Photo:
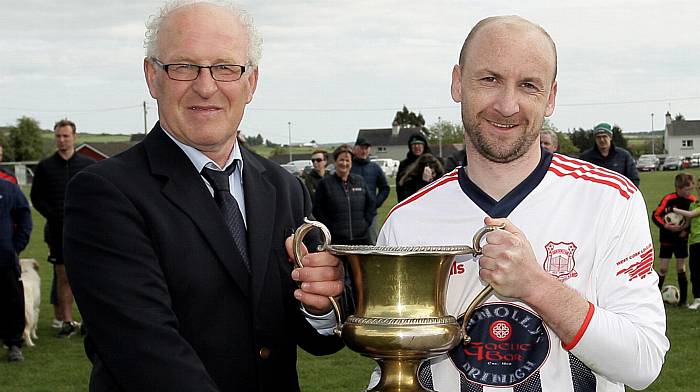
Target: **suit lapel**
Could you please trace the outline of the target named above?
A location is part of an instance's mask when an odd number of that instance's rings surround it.
[[[264,166],[260,164],[254,155],[245,148],[241,148],[244,165],[243,174],[243,184],[245,196],[247,223],[248,249],[251,263],[254,303],[259,303],[258,299],[261,295],[270,261],[270,252],[276,244],[272,244],[273,232],[276,220],[276,188],[269,180]]]
[[[248,295],[250,288],[250,276],[243,263],[241,256],[232,239],[214,200],[191,162],[181,149],[165,134],[157,123],[154,128],[144,141],[144,147],[147,153],[153,175],[168,177],[162,188],[163,195],[192,219],[196,226],[200,229],[205,240],[212,248],[225,268],[244,293]],[[177,228],[173,228],[173,233],[177,233]]]

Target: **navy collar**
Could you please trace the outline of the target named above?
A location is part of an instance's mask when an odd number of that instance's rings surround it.
[[[499,201],[497,201],[487,194],[469,179],[466,173],[466,168],[459,170],[458,177],[459,183],[462,190],[466,195],[489,216],[493,218],[506,218],[540,183],[546,174],[550,165],[553,156],[552,153],[542,149],[541,159],[537,166],[530,175],[507,194]]]

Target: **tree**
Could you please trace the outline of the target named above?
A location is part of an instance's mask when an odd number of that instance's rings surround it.
[[[440,133],[442,136],[442,144],[460,144],[464,142],[464,129],[462,125],[442,120],[429,127],[429,133],[428,140],[430,144],[439,144]]]
[[[674,118],[675,121],[685,121],[685,118],[683,114],[679,113],[678,112]]]
[[[39,160],[43,155],[43,144],[41,136],[42,131],[38,123],[35,119],[24,116],[17,120],[17,125],[10,128],[8,140],[7,142],[9,149],[5,151],[7,157],[6,160],[22,161],[29,160]]]
[[[261,145],[264,143],[264,140],[261,134],[256,135],[258,136],[251,137],[247,139],[247,141],[248,145],[252,146],[256,146]]]
[[[402,111],[397,111],[392,124],[397,123],[401,128],[410,127],[414,127],[421,128],[424,132],[429,133],[425,125],[425,121],[420,111],[417,115],[413,112],[408,110],[404,104]]]
[[[569,137],[571,141],[578,150],[579,153],[591,147],[594,141],[592,130],[585,130],[580,127],[570,134]]]

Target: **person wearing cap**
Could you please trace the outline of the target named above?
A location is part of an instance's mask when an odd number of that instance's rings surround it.
[[[399,180],[404,177],[404,175],[408,168],[413,163],[423,154],[432,154],[426,138],[421,134],[417,133],[410,136],[408,140],[408,151],[405,159],[400,162],[396,177],[397,181],[396,187],[397,197],[397,203],[407,198],[411,194],[404,185],[399,183]]]
[[[640,179],[634,160],[628,151],[620,147],[616,147],[612,141],[613,134],[611,125],[607,123],[600,123],[594,129],[595,143],[593,147],[583,152],[579,157],[581,159],[624,175],[637,186],[639,186]]]
[[[374,204],[374,210],[378,210],[388,197],[390,190],[386,177],[380,166],[368,159],[371,152],[371,142],[367,139],[363,137],[358,137],[352,150],[353,154],[351,173],[362,176],[371,198]],[[369,232],[370,243],[375,244],[379,230],[377,226],[375,217],[370,227]]]

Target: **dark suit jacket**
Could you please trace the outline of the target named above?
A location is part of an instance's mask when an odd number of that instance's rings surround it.
[[[249,275],[212,197],[190,160],[157,125],[143,142],[115,157],[98,163],[79,173],[71,182],[67,191],[65,221],[65,254],[67,270],[76,300],[87,327],[86,352],[93,364],[90,385],[91,391],[291,391],[298,390],[296,367],[296,345],[316,355],[334,353],[343,346],[335,336],[320,336],[305,320],[293,295],[296,286],[290,277],[292,266],[287,258],[284,241],[310,212],[310,201],[303,184],[276,164],[242,148],[249,251],[253,271]]]

